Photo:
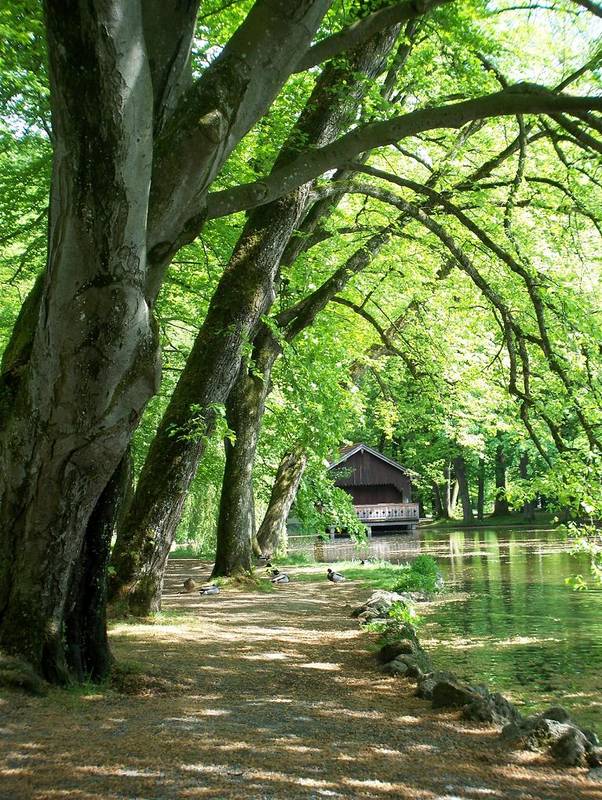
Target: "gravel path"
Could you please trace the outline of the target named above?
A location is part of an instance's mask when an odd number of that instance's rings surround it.
[[[349,610],[368,594],[352,583],[332,587],[319,575],[313,583],[291,583],[268,595],[229,591],[210,598],[176,594],[183,575],[206,576],[205,564],[173,561],[166,587],[164,608],[182,615],[158,625],[116,625],[111,636],[117,658],[141,663],[157,679],[133,681],[136,696],[100,691],[69,692],[54,690],[42,700],[8,693],[0,701],[0,799],[9,800],[64,798],[83,800],[202,798],[418,798],[426,800],[602,800],[602,784],[588,782],[585,770],[556,771],[545,757],[498,748],[496,730],[458,720],[456,713],[433,713],[426,702],[413,698],[412,687],[397,679],[382,677],[376,670],[369,639],[349,617]]]

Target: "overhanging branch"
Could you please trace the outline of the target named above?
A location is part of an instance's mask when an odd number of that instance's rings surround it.
[[[555,94],[546,89],[526,84],[520,84],[509,89],[478,98],[440,107],[418,110],[389,120],[368,124],[358,128],[327,146],[303,153],[286,165],[260,180],[218,192],[210,193],[207,202],[207,218],[214,218],[263,205],[281,196],[352,159],[361,153],[386,145],[393,144],[406,137],[429,130],[460,127],[473,120],[520,114],[573,114],[602,109],[602,97],[581,97]]]
[[[322,40],[310,48],[301,59],[294,71],[301,72],[326,61],[345,51],[356,47],[384,29],[413,19],[423,15],[433,8],[453,0],[407,0],[381,9],[358,21],[339,32]]]

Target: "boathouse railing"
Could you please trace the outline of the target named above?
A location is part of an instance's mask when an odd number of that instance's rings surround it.
[[[354,506],[356,512],[360,520],[364,522],[382,522],[410,520],[419,521],[419,507],[418,503],[384,503],[382,504],[359,504]]]

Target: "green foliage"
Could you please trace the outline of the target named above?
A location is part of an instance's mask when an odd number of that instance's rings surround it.
[[[433,557],[423,554],[404,566],[393,587],[393,591],[400,592],[406,592],[419,591],[429,593],[435,593],[441,590],[442,584],[442,578],[435,559]]]
[[[367,631],[380,634],[379,643],[381,645],[395,642],[408,637],[413,638],[416,633],[416,629],[424,623],[424,619],[416,612],[415,607],[411,604],[406,604],[398,601],[393,603],[386,615],[386,619],[368,623],[363,627]]]
[[[602,585],[602,529],[596,525],[569,521],[566,526],[567,537],[572,544],[574,553],[583,553],[589,556],[590,566],[590,574],[589,579],[581,574],[567,577],[565,582],[574,589],[578,591],[584,591],[592,585],[598,588]]]

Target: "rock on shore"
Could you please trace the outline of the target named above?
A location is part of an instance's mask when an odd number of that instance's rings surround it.
[[[434,709],[459,708],[463,719],[495,725],[502,728],[501,737],[508,745],[534,751],[546,751],[559,765],[567,767],[591,767],[590,773],[602,774],[602,748],[595,733],[579,727],[571,718],[569,712],[559,706],[552,707],[540,714],[523,717],[515,706],[499,692],[491,692],[487,687],[471,685],[451,672],[433,670],[430,658],[420,644],[415,629],[411,624],[398,622],[387,616],[393,605],[399,603],[410,608],[417,598],[411,593],[396,593],[381,590],[373,593],[367,601],[351,613],[363,624],[377,621],[383,623],[385,641],[376,655],[382,673],[413,680],[417,683],[416,696],[431,701]],[[427,599],[418,592],[420,600]]]

